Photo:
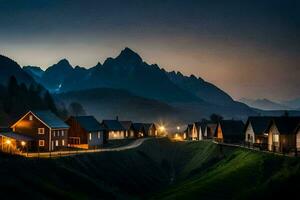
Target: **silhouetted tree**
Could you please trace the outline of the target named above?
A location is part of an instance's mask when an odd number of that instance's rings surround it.
[[[289,117],[289,113],[286,109],[283,114],[284,117]]]
[[[76,102],[72,102],[69,106],[69,108],[70,114],[76,116],[81,115],[85,115],[86,113],[82,105]]]
[[[223,120],[223,117],[221,115],[213,113],[214,114],[210,115],[210,120],[215,123],[219,122],[219,121]]]
[[[44,96],[44,101],[46,105],[46,107],[56,114],[58,114],[58,112],[54,101],[52,97],[48,91],[47,90]]]

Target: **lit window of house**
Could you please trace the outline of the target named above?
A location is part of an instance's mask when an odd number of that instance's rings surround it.
[[[29,115],[29,120],[32,121],[33,120],[33,116],[31,115]]]
[[[92,135],[93,134],[89,133],[89,140],[92,140]]]
[[[59,145],[59,141],[57,139],[55,142],[55,146],[58,146]]]
[[[44,134],[45,132],[44,128],[38,128],[38,134]]]
[[[42,147],[45,145],[45,141],[43,140],[39,140],[39,146],[43,146]]]
[[[274,134],[273,137],[273,142],[279,142],[279,135],[278,134]]]
[[[55,138],[56,134],[56,131],[53,131],[53,135]]]
[[[64,130],[61,131],[61,135],[63,138],[64,134]]]
[[[59,130],[57,130],[57,131],[57,135],[59,138],[60,134]]]
[[[98,132],[98,139],[100,139],[100,132]]]
[[[65,142],[66,141],[62,140],[62,146],[65,146]]]

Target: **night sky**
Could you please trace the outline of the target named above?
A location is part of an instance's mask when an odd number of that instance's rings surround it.
[[[26,0],[22,1],[8,0],[0,0],[0,53],[5,55],[15,60],[21,65],[35,65],[44,68],[55,63],[62,58],[67,58],[73,66],[93,67],[99,60],[102,64],[106,57],[115,57],[125,47],[129,47],[138,53],[150,64],[156,63],[169,71],[178,70],[187,75],[193,74],[215,84],[226,91],[236,99],[243,97],[254,98],[261,98],[265,97],[274,100],[282,100],[300,97],[300,1],[277,0],[241,1],[210,1],[143,0],[96,1],[82,0],[63,1],[53,0]]]

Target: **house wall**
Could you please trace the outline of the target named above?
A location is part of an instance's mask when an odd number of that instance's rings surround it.
[[[198,138],[197,130],[195,125],[193,125],[191,131],[190,130],[190,135],[189,136],[191,140],[197,140]]]
[[[203,138],[201,127],[198,127],[198,131],[199,129],[197,136],[198,134],[198,140],[202,140]]]
[[[89,148],[102,146],[104,141],[104,132],[102,131],[98,131],[96,132],[92,132],[88,133],[88,137],[87,139]],[[90,137],[89,133],[90,135],[91,133],[91,139]]]
[[[23,118],[23,119],[19,121],[12,127],[14,132],[21,133],[30,136],[35,139],[31,143],[32,150],[39,151],[49,151],[50,149],[50,145],[49,141],[50,137],[49,136],[50,132],[50,128],[48,127],[33,115],[31,113],[27,113]],[[44,128],[44,134],[38,134],[38,129],[40,128]],[[44,142],[44,146],[39,146],[39,140],[43,140]],[[30,120],[30,116],[32,116],[32,120]]]
[[[296,135],[294,134],[280,134],[275,124],[273,123],[271,126],[268,137],[268,149],[269,151],[284,152],[289,151],[296,148]],[[276,142],[274,141],[276,137],[278,137],[278,142]],[[276,136],[277,134],[278,136]]]
[[[268,136],[268,150],[271,151],[275,150],[275,148],[278,148],[279,144],[278,142],[278,144],[275,142],[273,142],[274,135],[277,134],[279,135],[279,132],[277,128],[274,123],[273,123],[270,128]]]
[[[152,125],[149,130],[148,132],[148,136],[157,136],[157,131],[155,127],[155,126]]]
[[[220,124],[217,126],[217,135],[216,140],[220,142],[223,142],[224,140],[222,130]]]
[[[58,150],[64,147],[67,147],[68,145],[68,129],[51,129],[51,145],[52,145],[51,149],[54,150]]]
[[[296,135],[296,145],[297,151],[300,151],[300,127]]]
[[[281,134],[280,137],[280,151],[283,152],[292,151],[290,150],[295,150],[296,146],[296,136],[295,134],[291,134],[285,135]]]
[[[205,129],[204,134],[203,134],[205,138],[209,138],[207,137],[208,135],[208,126],[206,126]]]
[[[255,134],[252,127],[251,123],[249,123],[246,129],[245,134],[245,142],[248,142],[253,144],[254,142],[255,144]]]
[[[120,139],[124,139],[125,138],[124,135],[124,131],[109,131],[108,134],[108,139],[111,140]]]
[[[66,122],[70,127],[68,131],[69,144],[86,144],[88,143],[87,138],[87,133],[74,118],[70,117]]]

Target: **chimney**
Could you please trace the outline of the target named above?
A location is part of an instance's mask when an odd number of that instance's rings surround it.
[[[116,115],[116,120],[119,121],[119,117],[117,116]]]

